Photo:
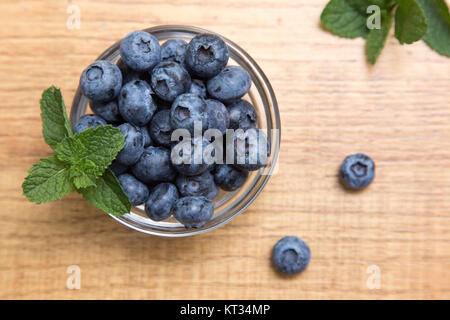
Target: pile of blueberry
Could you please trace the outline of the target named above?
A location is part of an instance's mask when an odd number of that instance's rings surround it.
[[[211,34],[199,34],[188,43],[181,39],[169,40],[161,45],[153,35],[144,31],[134,31],[124,38],[120,47],[121,59],[116,63],[100,60],[93,63],[83,71],[80,81],[81,90],[90,101],[91,108],[95,114],[83,116],[74,126],[75,133],[94,127],[110,124],[117,126],[125,137],[125,145],[111,166],[118,179],[133,205],[145,204],[145,211],[152,220],[159,221],[166,219],[171,215],[188,228],[202,227],[213,215],[214,210],[212,201],[218,193],[218,187],[228,191],[235,191],[244,184],[248,176],[248,171],[257,170],[266,165],[261,161],[252,162],[248,161],[223,164],[200,162],[174,163],[170,152],[180,144],[189,143],[193,146],[202,145],[205,149],[211,142],[202,135],[186,141],[172,141],[172,132],[177,129],[185,129],[193,135],[196,123],[201,124],[202,132],[208,129],[218,129],[223,136],[228,129],[256,130],[258,140],[269,145],[264,132],[255,129],[257,124],[257,115],[251,103],[241,99],[248,91],[251,85],[251,78],[246,70],[238,66],[228,66],[229,54],[227,45],[219,36]],[[245,160],[250,157],[248,150],[244,150]],[[243,148],[250,148],[246,143]]]

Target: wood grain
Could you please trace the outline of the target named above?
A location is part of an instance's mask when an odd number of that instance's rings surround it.
[[[450,298],[450,60],[438,55],[421,42],[403,47],[391,35],[376,67],[367,65],[362,40],[339,39],[320,28],[319,17],[326,0],[155,1],[139,0],[8,1],[0,0],[0,276],[0,298],[136,299],[291,299]],[[235,41],[252,55],[270,79],[278,98],[283,128],[279,171],[248,211],[227,225],[213,232],[187,239],[165,239],[147,236],[128,229],[109,218],[73,193],[61,201],[39,205],[29,204],[22,195],[21,184],[28,168],[50,152],[42,137],[38,103],[42,90],[52,84],[61,87],[69,108],[82,70],[106,48],[130,31],[162,24],[190,24],[213,30]],[[294,278],[282,277],[275,272],[270,262],[271,247],[281,237],[290,234],[302,237],[312,248],[312,261],[306,272]],[[343,158],[354,151],[368,153],[376,162],[376,180],[368,189],[358,194],[348,193],[338,184],[337,169]],[[81,8],[81,29],[69,30],[66,26],[67,8],[71,3]],[[68,265],[78,265],[81,269],[81,290],[67,290]],[[377,265],[381,272],[381,289],[367,289],[367,267]]]

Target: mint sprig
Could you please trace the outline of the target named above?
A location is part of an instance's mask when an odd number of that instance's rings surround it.
[[[108,168],[124,145],[124,138],[119,129],[109,125],[96,128],[90,128],[74,136],[66,111],[65,106],[60,90],[53,86],[43,92],[41,102],[41,116],[43,124],[43,134],[45,140],[55,152],[53,156],[40,161],[29,170],[22,186],[24,194],[30,201],[37,203],[52,201],[60,199],[71,191],[75,189],[84,196],[86,200],[108,213],[115,215],[120,215],[130,212],[131,204],[118,181],[110,169]]]
[[[434,50],[440,54],[450,57],[450,14],[445,0],[331,0],[324,9],[321,15],[321,21],[325,28],[334,34],[342,37],[351,38],[361,37],[366,39],[366,50],[369,62],[375,64],[385,44],[394,20],[395,20],[395,36],[401,44],[410,44],[422,39]],[[381,20],[380,29],[368,29],[367,24],[368,19],[375,13],[367,13],[367,8],[373,5],[378,6]]]

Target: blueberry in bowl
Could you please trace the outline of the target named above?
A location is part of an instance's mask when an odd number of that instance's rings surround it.
[[[111,217],[128,227],[148,234],[169,237],[191,236],[212,230],[228,222],[246,209],[260,193],[268,181],[274,169],[278,155],[280,140],[280,119],[276,99],[269,81],[256,63],[246,52],[233,42],[213,32],[195,27],[174,25],[153,27],[145,30],[132,32],[106,50],[94,63],[105,65],[104,69],[115,76],[99,81],[108,92],[97,90],[92,94],[80,84],[73,102],[70,116],[72,124],[77,126],[80,119],[87,114],[93,114],[104,121],[88,121],[87,127],[111,124],[120,128],[125,137],[125,147],[110,167],[117,176],[125,175],[121,178],[127,191],[132,193],[134,206],[129,214]],[[246,131],[251,128],[261,130],[262,136],[270,146],[266,163],[247,164],[244,144],[244,163],[225,162],[227,154],[217,155],[213,164],[204,163],[204,158],[200,156],[200,163],[173,164],[171,156],[177,145],[225,145],[226,131],[232,127]],[[181,141],[172,139],[176,130],[183,129],[190,133],[196,130],[194,119],[201,123],[201,133],[209,140]],[[210,131],[216,132],[212,138],[206,135]],[[123,90],[125,97],[120,97]]]

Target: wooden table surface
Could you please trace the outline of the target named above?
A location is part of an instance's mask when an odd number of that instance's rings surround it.
[[[231,299],[450,298],[450,60],[433,52],[422,42],[403,47],[391,36],[376,66],[367,65],[362,40],[341,39],[326,32],[320,27],[319,16],[327,1],[287,0],[191,1],[105,0],[40,1],[0,0],[0,298],[136,299]],[[278,99],[283,131],[278,173],[272,177],[262,194],[244,214],[218,230],[191,238],[167,239],[144,235],[120,225],[74,193],[57,202],[37,205],[28,202],[22,194],[21,185],[28,167],[52,153],[42,138],[39,105],[40,92],[52,84],[60,86],[69,108],[77,86],[81,71],[111,44],[131,31],[161,24],[180,24],[195,25],[215,31],[233,40],[249,52],[270,79]],[[284,235],[298,235],[311,246],[312,258],[309,268],[301,275],[289,279],[275,272],[270,262],[272,245]],[[344,156],[356,152],[368,153],[376,162],[376,179],[368,189],[358,194],[345,192],[337,180],[337,170]],[[81,271],[81,290],[67,290],[67,267],[78,265]],[[67,28],[69,5],[77,6],[81,13],[80,29]],[[378,273],[381,277],[379,290],[370,285]]]

